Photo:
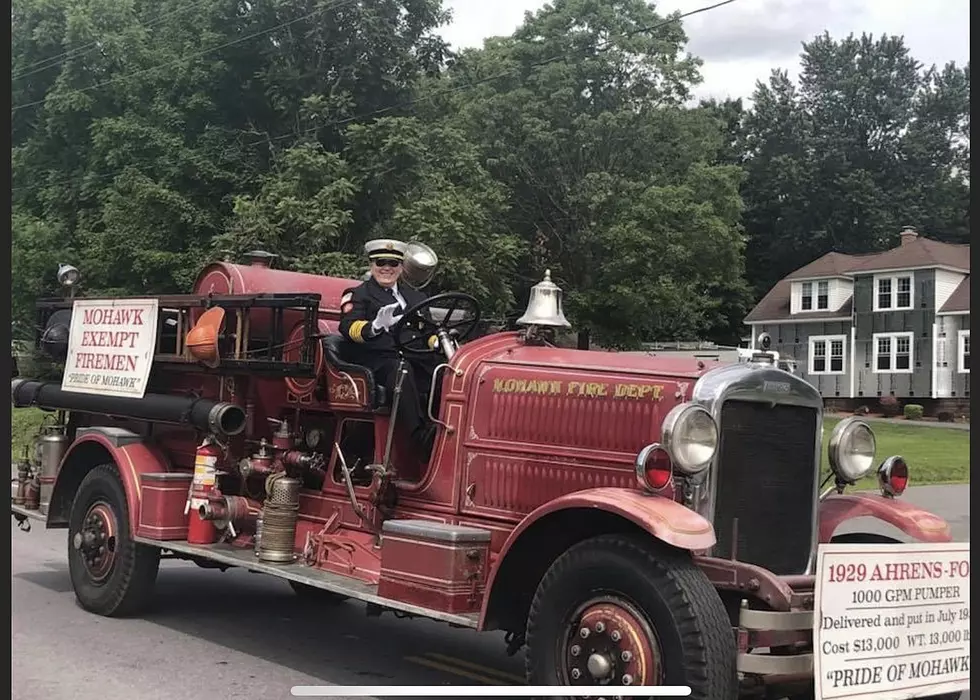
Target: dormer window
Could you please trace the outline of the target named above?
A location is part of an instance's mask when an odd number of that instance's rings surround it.
[[[815,283],[811,282],[804,282],[801,286],[801,311],[824,310],[829,308],[829,281],[820,281]]]
[[[913,308],[913,297],[912,274],[892,275],[875,277],[874,311],[882,311],[908,310]]]

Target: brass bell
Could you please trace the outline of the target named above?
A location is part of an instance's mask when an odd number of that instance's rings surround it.
[[[571,327],[571,325],[564,316],[562,308],[562,290],[551,281],[550,270],[546,270],[543,281],[532,287],[528,305],[524,315],[517,320],[518,324],[530,326]]]

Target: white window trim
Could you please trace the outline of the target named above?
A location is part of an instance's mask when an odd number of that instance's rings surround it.
[[[873,312],[879,312],[902,311],[913,310],[915,307],[915,292],[914,288],[915,280],[914,274],[910,272],[905,274],[901,273],[888,275],[876,275],[873,279]],[[891,283],[890,299],[892,306],[884,308],[879,306],[879,281],[888,279]],[[901,307],[897,306],[898,291],[898,280],[902,278],[909,278],[909,305]]]
[[[808,374],[817,376],[832,375],[843,375],[847,373],[847,340],[846,335],[825,335],[823,336],[813,336],[809,338],[808,367]],[[823,371],[814,371],[814,347],[816,343],[822,341],[826,342],[827,355],[825,355],[828,368]],[[830,369],[830,350],[832,341],[838,341],[842,343],[841,360],[841,365],[842,369],[839,371],[834,371]]]
[[[959,330],[957,336],[957,370],[959,374],[968,374],[970,373],[969,369],[964,369],[964,362],[965,348],[964,339],[970,337],[970,330]]]
[[[872,339],[872,369],[874,374],[912,374],[915,370],[914,345],[914,332],[886,332],[873,334]],[[906,337],[909,341],[909,369],[895,369],[897,348],[896,338]],[[891,339],[890,353],[890,368],[886,370],[878,369],[879,348],[878,339],[883,337],[887,337]]]
[[[830,284],[830,280],[809,280],[798,283],[800,291],[799,296],[798,307],[796,313],[803,314],[821,312],[825,312],[830,310],[830,298],[832,290]],[[803,309],[804,290],[808,284],[811,290],[810,297],[812,301],[812,306],[808,309]],[[823,307],[819,307],[820,289],[820,285],[826,285],[827,291],[826,295],[827,305]]]

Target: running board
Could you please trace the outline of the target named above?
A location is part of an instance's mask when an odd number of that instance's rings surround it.
[[[47,514],[46,510],[34,509],[28,509],[19,505],[11,504],[12,514],[18,517],[18,520],[25,518],[36,520],[42,522],[47,522]]]
[[[258,561],[253,550],[233,547],[226,544],[206,545],[195,545],[184,542],[160,541],[142,537],[134,537],[135,542],[202,558],[292,581],[393,610],[473,629],[478,628],[479,614],[459,614],[447,613],[377,596],[377,585],[368,584],[342,575],[315,569],[302,564],[274,564]]]

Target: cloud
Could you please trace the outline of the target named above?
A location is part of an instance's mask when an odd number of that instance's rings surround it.
[[[903,35],[912,55],[926,65],[943,64],[954,59],[960,66],[969,60],[969,0],[944,0],[934,3],[924,3],[920,0],[738,0],[731,4],[683,19],[688,41],[687,50],[705,61],[701,71],[704,82],[695,89],[695,97],[750,97],[757,81],[767,81],[772,69],[786,69],[794,79],[798,74],[802,44],[827,31],[835,38],[866,32],[875,35]],[[480,46],[486,37],[511,34],[523,21],[525,12],[534,12],[545,4],[546,0],[445,0],[445,5],[454,11],[454,24],[442,28],[442,35],[455,47]],[[665,15],[675,11],[685,13],[713,4],[716,0],[659,0],[656,4],[657,12]]]

